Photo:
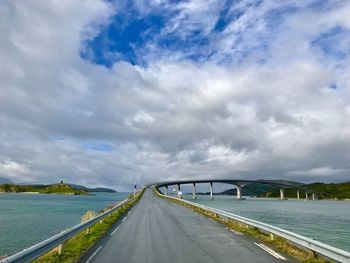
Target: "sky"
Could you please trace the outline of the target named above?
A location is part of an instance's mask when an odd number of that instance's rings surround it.
[[[120,190],[131,189],[134,183],[141,184],[158,181],[196,178],[271,179],[284,179],[303,182],[341,182],[350,180],[350,0],[243,0],[239,1],[191,0],[186,1],[164,0],[105,1],[101,0],[1,0],[0,5],[0,178],[19,183],[55,183],[61,181],[90,186],[105,186]]]

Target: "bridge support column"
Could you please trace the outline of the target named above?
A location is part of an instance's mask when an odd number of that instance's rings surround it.
[[[181,191],[181,187],[179,183],[177,186],[177,194],[176,192],[177,196],[178,198],[179,196],[179,192]]]
[[[299,201],[300,197],[299,188],[298,190],[297,188],[297,198]]]
[[[235,186],[237,187],[237,199],[240,200],[242,199],[242,195],[241,186],[237,186],[239,185]]]
[[[280,199],[283,200],[285,199],[284,194],[284,188],[280,188]]]
[[[168,186],[165,186],[165,195],[168,196]]]
[[[315,193],[312,193],[312,200],[313,200],[317,199],[315,197]]]
[[[196,185],[197,184],[193,183],[193,199],[196,199]]]
[[[214,183],[210,182],[210,199],[213,199],[213,184]]]
[[[305,192],[305,199],[308,200],[308,192]]]

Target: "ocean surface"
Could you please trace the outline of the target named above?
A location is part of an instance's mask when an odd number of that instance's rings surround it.
[[[236,200],[231,196],[214,196],[215,200],[209,200],[209,196],[199,195],[195,202],[211,207],[219,209],[262,222],[288,230],[350,252],[350,201],[310,200],[306,201],[302,200],[285,200],[258,198],[248,198],[245,200]],[[190,195],[184,195],[184,198],[193,201]]]
[[[122,200],[126,199],[130,193],[95,193],[92,195],[83,196],[65,195],[25,194],[18,194],[14,193],[6,194],[1,193],[0,196],[0,255],[9,255],[35,244],[79,223],[82,216],[89,210],[98,212],[103,208]]]

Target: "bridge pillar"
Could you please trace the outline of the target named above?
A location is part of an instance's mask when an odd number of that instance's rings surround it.
[[[179,192],[181,191],[181,187],[179,183],[177,186],[177,194],[176,192],[177,196],[178,198],[179,196]]]
[[[213,199],[213,184],[214,183],[210,182],[210,199]]]
[[[313,200],[317,199],[315,197],[315,193],[312,193],[312,200]]]
[[[236,188],[237,186],[237,199],[240,200],[242,199],[242,195],[241,186],[237,185]]]
[[[165,186],[165,195],[168,196],[168,186]]]
[[[280,199],[283,200],[285,199],[284,194],[284,188],[280,188]]]
[[[193,183],[193,199],[196,199],[196,183]]]
[[[305,199],[308,200],[308,192],[305,192]]]
[[[299,188],[298,190],[297,188],[297,198],[299,201],[300,197]]]

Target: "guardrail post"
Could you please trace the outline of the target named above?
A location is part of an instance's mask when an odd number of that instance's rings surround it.
[[[312,250],[309,250],[309,257],[314,258],[318,257],[317,256],[316,252]]]
[[[58,247],[58,253],[59,255],[62,254],[62,250],[63,244],[60,244]]]
[[[272,234],[270,234],[270,239],[273,241],[275,238],[276,237]]]
[[[308,192],[306,190],[305,195],[305,199],[308,200]]]
[[[297,188],[297,198],[299,201],[300,197],[299,188],[298,190]]]

